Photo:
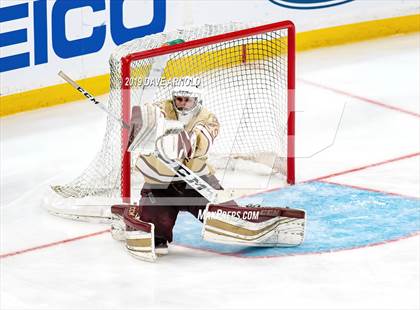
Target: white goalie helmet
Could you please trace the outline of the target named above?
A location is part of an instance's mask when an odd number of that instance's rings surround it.
[[[179,116],[195,115],[197,111],[201,108],[202,102],[202,91],[198,87],[192,86],[176,86],[172,91],[172,100],[173,106],[175,110]]]

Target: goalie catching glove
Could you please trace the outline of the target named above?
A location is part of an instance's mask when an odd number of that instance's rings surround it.
[[[194,156],[194,152],[196,145],[196,134],[193,132],[189,134],[184,130],[184,126],[182,122],[175,120],[166,120],[160,108],[160,107],[154,104],[145,104],[147,105],[133,107],[130,128],[127,150],[131,152],[138,149],[141,155],[148,155],[152,154],[157,150],[168,159],[190,159]]]

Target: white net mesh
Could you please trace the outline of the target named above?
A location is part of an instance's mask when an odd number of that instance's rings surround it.
[[[131,63],[131,75],[129,81],[121,81],[121,58],[127,55],[160,47],[169,41],[181,39],[185,42],[248,28],[250,25],[232,23],[225,25],[210,25],[180,30],[169,33],[152,35],[129,42],[117,48],[110,58],[111,88],[108,107],[115,115],[122,116],[121,82],[131,84],[131,106],[148,102],[169,99],[173,85],[169,82],[184,76],[197,77],[204,92],[203,104],[216,115],[221,125],[220,132],[212,148],[209,158],[211,163],[217,163],[217,168],[240,167],[234,160],[262,162],[268,167],[268,173],[286,174],[287,144],[287,52],[287,29],[282,29],[215,43],[209,42],[199,47],[156,57],[136,60]],[[63,197],[119,197],[121,188],[121,145],[121,126],[111,118],[108,118],[104,142],[99,152],[86,170],[73,181],[65,185],[53,186],[54,191]],[[145,77],[163,77],[167,84],[148,86]],[[136,159],[136,155],[132,153],[132,162]]]

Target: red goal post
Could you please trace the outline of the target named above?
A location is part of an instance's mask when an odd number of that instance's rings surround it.
[[[287,168],[286,179],[288,184],[295,184],[295,157],[294,153],[295,145],[295,29],[294,24],[290,21],[282,21],[274,23],[236,31],[221,34],[172,45],[163,46],[144,51],[131,53],[121,58],[121,73],[122,89],[121,93],[122,111],[122,117],[125,122],[130,122],[131,103],[132,97],[130,83],[123,83],[128,79],[130,79],[133,62],[156,57],[199,48],[208,45],[238,40],[279,30],[287,30],[287,134]],[[123,150],[121,168],[121,197],[128,198],[131,196],[131,155]],[[123,127],[121,132],[122,142],[124,146],[128,138],[128,130]],[[247,60],[246,49],[243,44],[241,59],[244,63]]]

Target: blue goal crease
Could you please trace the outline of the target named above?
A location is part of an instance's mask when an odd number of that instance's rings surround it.
[[[319,182],[309,182],[245,198],[240,200],[240,204],[257,203],[269,206],[286,205],[292,208],[302,209],[306,210],[307,218],[305,240],[301,246],[289,248],[261,248],[227,245],[207,242],[201,239],[201,232],[202,224],[190,214],[180,212],[174,231],[174,242],[180,245],[227,254],[251,257],[282,256],[327,252],[361,247],[406,237],[419,232],[420,228],[420,200],[354,188],[346,186]]]

